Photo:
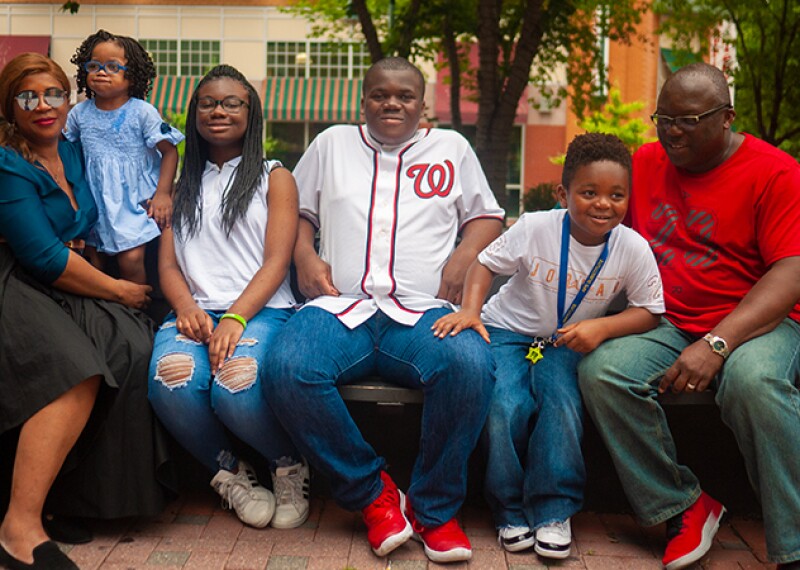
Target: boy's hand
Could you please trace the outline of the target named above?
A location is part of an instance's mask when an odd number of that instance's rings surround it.
[[[443,338],[448,335],[453,336],[466,329],[474,329],[483,338],[485,342],[490,343],[490,337],[479,316],[463,310],[458,312],[446,315],[438,319],[431,328],[437,338]]]
[[[570,324],[556,331],[560,335],[554,343],[554,346],[566,346],[575,352],[584,353],[590,352],[599,346],[609,335],[607,325],[600,319],[590,319]]]
[[[172,198],[166,193],[157,192],[149,202],[148,207],[148,216],[154,219],[160,228],[170,227],[172,215]]]

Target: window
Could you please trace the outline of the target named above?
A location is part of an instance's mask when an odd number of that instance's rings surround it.
[[[163,40],[145,39],[139,41],[150,54],[155,64],[158,75],[187,76],[199,76],[203,75],[220,62],[220,42],[211,40],[180,40],[180,51],[178,47],[178,40]]]
[[[267,42],[267,77],[312,77],[335,78],[361,78],[371,63],[366,45],[361,43],[325,42]]]

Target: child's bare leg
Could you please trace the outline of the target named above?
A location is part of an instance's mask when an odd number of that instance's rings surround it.
[[[141,245],[132,249],[122,252],[117,255],[117,259],[121,278],[141,284],[146,284],[146,276],[144,258],[145,260],[145,246]]]
[[[96,247],[87,245],[84,250],[84,255],[95,268],[101,271],[105,270],[104,269],[104,256],[98,251]]]

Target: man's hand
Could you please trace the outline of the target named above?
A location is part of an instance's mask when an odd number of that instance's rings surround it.
[[[121,279],[117,280],[117,302],[130,308],[142,309],[148,306],[151,300],[149,294],[152,290],[151,286],[137,283]]]
[[[203,343],[207,343],[211,335],[214,328],[213,321],[207,313],[196,305],[187,309],[177,311],[176,326],[178,331],[185,336],[196,342]]]
[[[673,393],[687,392],[701,392],[707,389],[718,373],[722,368],[724,361],[722,357],[712,352],[708,344],[703,340],[698,340],[684,349],[678,358],[666,372],[659,386],[659,394],[671,389]]]
[[[333,285],[331,269],[330,265],[316,255],[306,255],[301,262],[296,262],[298,285],[301,292],[307,299],[311,300],[323,295],[339,296],[339,292]]]
[[[438,319],[431,327],[435,336],[442,339],[448,335],[454,336],[463,330],[471,328],[478,332],[483,339],[488,343],[490,342],[490,337],[480,318],[480,315],[467,311],[464,310],[446,315]]]
[[[581,353],[587,353],[592,351],[609,337],[608,325],[601,319],[590,319],[571,324],[557,330],[559,336],[554,343],[554,346],[566,346],[573,351]]]
[[[457,250],[447,262],[442,272],[442,276],[439,289],[436,296],[437,298],[446,300],[459,306],[462,302],[462,295],[465,276],[468,269],[474,258],[469,257],[465,255],[459,255]]]

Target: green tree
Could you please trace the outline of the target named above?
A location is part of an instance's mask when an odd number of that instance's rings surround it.
[[[610,90],[608,100],[600,110],[593,111],[579,122],[579,128],[587,132],[596,132],[614,135],[621,139],[631,153],[635,152],[641,145],[658,139],[647,136],[651,126],[637,115],[644,108],[644,102],[636,101],[627,103],[623,102],[619,88],[615,87]],[[557,164],[563,164],[565,156],[563,154],[550,160]]]
[[[706,54],[712,41],[727,41],[736,47],[736,61],[731,70],[735,92],[736,122],[739,129],[750,132],[800,158],[800,91],[796,86],[796,80],[800,75],[800,2],[795,0],[656,0],[655,9],[665,16],[662,30],[674,38],[677,46],[686,51],[697,45]],[[736,33],[725,37],[719,27],[722,22],[731,23]]]
[[[460,82],[471,81],[478,87],[479,97],[476,150],[491,186],[501,204],[505,205],[507,199],[505,185],[508,155],[516,108],[526,86],[533,81],[549,104],[556,104],[569,93],[577,115],[582,116],[605,98],[599,95],[607,79],[606,71],[602,66],[602,37],[625,42],[632,35],[642,13],[638,0],[558,0],[378,0],[352,0],[346,5],[335,0],[301,0],[289,10],[316,22],[314,33],[336,37],[358,24],[374,62],[388,54],[432,59],[439,52],[447,55],[452,81],[451,106],[456,126],[459,118]],[[465,55],[473,41],[478,43],[479,65],[477,70],[467,68]],[[556,72],[560,65],[568,70],[568,89],[557,85]]]

